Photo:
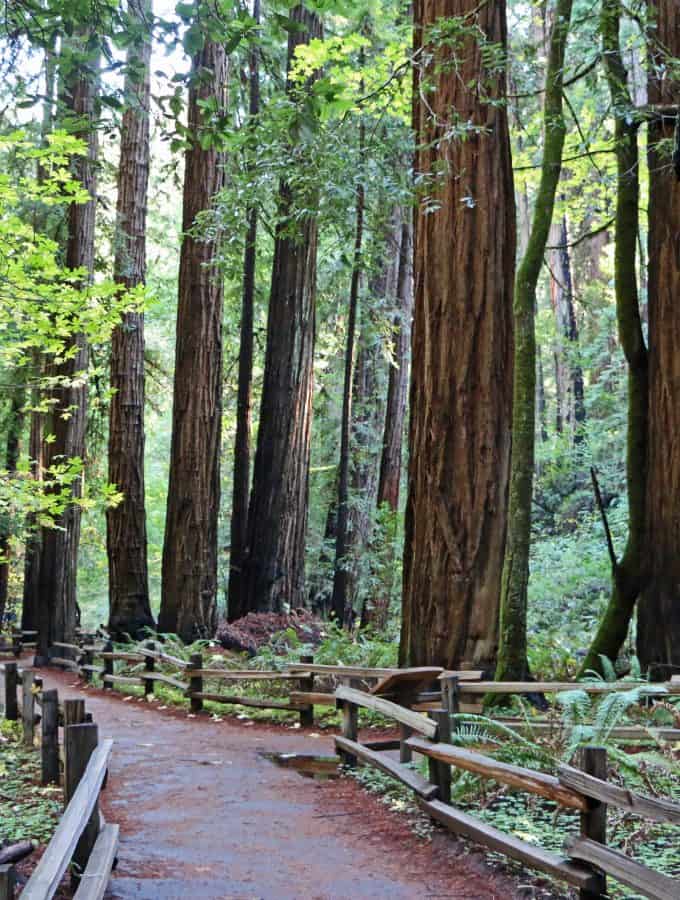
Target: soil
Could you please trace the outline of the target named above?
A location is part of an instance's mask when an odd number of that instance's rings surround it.
[[[524,876],[522,888],[514,877],[490,865],[465,842],[436,831],[433,840],[420,839],[410,828],[407,816],[392,811],[350,778],[317,781],[276,765],[261,754],[265,752],[333,754],[332,734],[316,731],[195,715],[176,708],[161,709],[144,701],[84,686],[68,673],[42,671],[46,686],[59,688],[61,698],[85,696],[88,709],[99,726],[100,738],[113,737],[115,742],[107,788],[101,797],[105,818],[122,826],[119,860],[106,897],[145,900],[220,900],[337,900],[443,898],[462,900],[506,900],[523,897],[551,896]]]
[[[254,655],[258,648],[269,643],[272,636],[287,629],[292,629],[302,642],[315,646],[319,643],[324,633],[325,623],[306,610],[296,610],[289,614],[265,613],[250,613],[233,623],[222,622],[217,630],[216,640],[225,649]]]

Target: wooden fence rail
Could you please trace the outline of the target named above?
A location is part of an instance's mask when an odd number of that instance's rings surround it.
[[[57,690],[42,690],[42,680],[29,670],[19,670],[13,662],[4,664],[5,708],[7,713],[7,684],[12,699],[16,700],[16,688],[20,677],[22,694],[21,713],[24,743],[33,747],[37,723],[41,725],[42,782],[59,784],[61,780],[61,764],[59,742],[59,725],[63,724],[63,777],[65,809],[51,840],[20,895],[28,900],[51,900],[70,865],[77,900],[103,900],[118,846],[119,829],[117,825],[104,823],[99,811],[99,794],[105,779],[113,742],[109,739],[99,744],[97,727],[85,709],[85,701],[81,699],[65,699],[60,706]],[[0,866],[0,900],[13,900],[17,884],[16,870],[13,865]],[[40,714],[36,715],[36,706],[40,706]],[[10,700],[9,713],[14,711]]]
[[[506,763],[450,743],[451,725],[450,715],[456,708],[456,681],[446,689],[447,709],[430,710],[431,722],[414,710],[347,686],[340,686],[334,694],[343,712],[343,735],[335,738],[336,749],[347,766],[354,767],[360,762],[378,769],[399,781],[415,793],[420,807],[446,828],[578,888],[580,900],[594,900],[606,894],[606,873],[654,900],[680,900],[680,887],[676,881],[648,868],[607,846],[606,818],[608,805],[614,805],[634,814],[662,822],[680,823],[680,803],[635,794],[608,782],[606,750],[588,746],[581,751],[581,769],[560,765],[557,776]],[[451,805],[450,776],[454,767],[538,796],[580,813],[580,835],[567,838],[564,855],[557,854],[502,831]],[[392,740],[369,746],[358,741],[358,713],[360,708],[378,710],[401,724],[400,760],[387,754],[396,748]],[[415,752],[428,760],[428,779],[406,764]],[[412,735],[416,730],[425,737]]]

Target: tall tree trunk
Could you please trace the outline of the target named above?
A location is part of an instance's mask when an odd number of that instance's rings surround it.
[[[413,313],[413,233],[410,210],[400,210],[400,220],[392,242],[398,254],[391,354],[389,369],[376,505],[377,517],[382,529],[382,545],[378,562],[380,586],[373,597],[362,605],[362,625],[372,625],[378,632],[387,626],[390,603],[396,589],[395,558],[399,501],[402,466],[404,429],[408,396],[411,329],[411,320]]]
[[[42,535],[35,515],[31,514],[27,519],[27,536],[25,548],[21,627],[24,630],[38,630],[38,611],[37,607],[39,591],[41,542]],[[44,147],[53,127],[54,105],[57,77],[57,60],[55,52],[56,35],[45,51],[44,60],[45,95],[43,106],[41,129],[41,140]],[[28,449],[31,477],[37,481],[43,480],[43,446],[42,442],[43,422],[43,414],[38,411],[40,400],[40,387],[36,386],[31,392],[31,403],[33,407],[31,412]],[[42,356],[36,351],[33,360],[34,376],[38,382],[42,371]],[[39,164],[37,168],[37,178],[40,183],[44,180],[45,174],[43,166]]]
[[[680,78],[668,62],[680,58],[680,7],[675,0],[656,0],[650,5],[655,12],[649,87],[649,103],[674,108],[669,114],[653,120],[649,125],[648,150],[650,181],[649,219],[649,464],[646,497],[646,560],[649,578],[639,601],[637,647],[639,659],[656,677],[665,677],[680,670],[680,463],[680,353],[677,345],[680,332],[680,256],[678,250],[678,236],[680,232]],[[675,147],[672,160],[668,148]]]
[[[243,611],[282,611],[284,603],[296,608],[304,604],[304,562],[307,521],[315,327],[316,265],[318,230],[316,214],[318,200],[315,189],[302,196],[296,188],[282,180],[279,191],[279,205],[268,319],[264,374],[257,443],[248,518],[248,545],[242,573]],[[298,27],[288,34],[288,65],[290,70],[297,46],[322,35],[321,24],[316,14],[299,5],[291,11],[291,19]],[[301,209],[311,210],[297,225],[297,233],[291,234],[293,216]],[[294,87],[289,81],[289,93],[294,96]]]
[[[505,71],[500,65],[490,72],[476,37],[465,36],[455,72],[449,64],[451,48],[437,49],[422,74],[416,70],[414,117],[417,147],[416,170],[430,185],[430,196],[419,203],[415,228],[415,309],[412,350],[409,486],[406,514],[401,662],[412,665],[435,664],[457,668],[464,662],[488,668],[495,660],[498,630],[498,603],[505,539],[510,440],[512,348],[512,293],[515,247],[515,214],[507,112],[502,100],[505,95]],[[505,2],[497,0],[480,5],[473,0],[415,0],[415,53],[427,48],[427,29],[441,17],[464,16],[467,26],[476,25],[487,40],[504,48],[507,44]],[[464,111],[463,118],[470,123],[464,140],[443,138],[453,110]],[[424,98],[420,90],[425,77],[437,88]]]
[[[24,417],[25,393],[23,387],[16,385],[13,392],[9,414],[5,462],[5,468],[8,478],[16,475],[20,444],[20,438],[23,427]],[[7,607],[11,558],[11,532],[8,522],[0,531],[0,628],[2,627]]]
[[[113,390],[109,416],[109,482],[124,494],[121,504],[107,511],[107,544],[109,575],[109,629],[113,635],[140,637],[145,627],[153,627],[154,623],[149,601],[144,467],[144,408],[145,392],[144,369],[144,313],[127,312],[112,334],[111,364],[111,386]],[[129,289],[144,283],[146,274],[146,222],[149,164],[149,133],[151,29],[149,0],[129,0],[128,13],[134,17],[143,37],[140,44],[128,50],[125,90],[127,107],[122,120],[115,245],[114,279]]]
[[[621,561],[612,560],[612,591],[607,608],[581,668],[581,673],[591,670],[602,671],[601,654],[614,662],[626,638],[635,603],[643,583],[645,560],[645,487],[648,458],[648,355],[643,335],[638,296],[636,262],[639,191],[639,165],[637,139],[637,124],[631,114],[631,103],[619,39],[621,0],[603,0],[601,19],[603,56],[615,117],[615,143],[617,167],[617,200],[615,226],[615,288],[619,339],[628,367],[628,415],[626,473],[628,492],[628,539]]]
[[[180,258],[170,471],[162,568],[162,595],[158,626],[161,632],[174,632],[186,641],[212,636],[216,622],[218,534],[218,518],[220,498],[220,453],[222,406],[222,349],[223,277],[217,265],[220,240],[220,226],[213,227],[205,236],[195,222],[200,213],[210,210],[216,195],[223,188],[225,155],[216,145],[220,138],[212,133],[211,117],[225,114],[227,85],[227,59],[223,44],[206,37],[203,47],[193,58],[188,110],[188,133],[190,144],[186,152],[183,200],[183,235]],[[197,15],[202,26],[203,5]]]
[[[378,508],[385,503],[395,514],[398,508],[401,478],[403,437],[408,391],[409,357],[411,330],[411,319],[413,312],[413,270],[412,265],[413,243],[412,225],[410,219],[411,214],[409,210],[400,224],[397,246],[398,250],[398,266],[396,292],[396,310],[393,319],[392,348],[392,358],[389,371],[377,501]]]
[[[351,564],[348,554],[350,543],[349,529],[350,523],[349,498],[350,478],[353,389],[356,326],[362,265],[362,249],[365,205],[365,188],[363,180],[365,132],[365,124],[361,116],[359,126],[359,149],[358,164],[360,168],[359,179],[356,190],[356,223],[354,252],[349,301],[345,359],[338,484],[338,503],[335,560],[332,603],[332,612],[337,622],[348,625],[352,623],[353,613],[348,595],[350,576],[349,568]]]
[[[86,143],[86,153],[76,159],[74,175],[91,197],[87,203],[73,203],[69,209],[65,262],[68,269],[82,269],[92,278],[94,267],[94,251],[97,144],[95,104],[97,85],[98,57],[90,57],[86,62],[78,61],[68,46],[61,51],[65,70],[61,77],[66,114],[65,123]],[[68,506],[53,528],[43,528],[37,601],[38,636],[38,657],[46,657],[48,649],[54,642],[72,639],[78,618],[76,591],[81,512],[80,506],[75,502]],[[46,468],[77,458],[84,463],[87,404],[87,375],[89,351],[84,335],[73,335],[74,353],[66,362],[50,364],[49,374],[64,380],[52,393],[53,406],[44,433],[52,435],[52,441],[46,444],[44,452]],[[75,501],[82,495],[82,475],[74,480],[71,490]],[[89,30],[77,36],[78,48],[89,38]]]
[[[238,379],[237,416],[234,451],[232,504],[230,538],[230,561],[228,595],[228,617],[230,621],[240,618],[245,612],[241,584],[241,574],[246,551],[248,530],[248,508],[250,485],[251,421],[253,371],[254,313],[258,215],[257,207],[253,205],[247,212],[247,231],[245,240]],[[250,124],[253,142],[259,109],[259,49],[254,42],[249,53],[249,104]],[[254,0],[253,19],[259,26],[260,18],[260,0]],[[254,164],[250,159],[247,166],[247,172],[254,173]],[[246,152],[253,155],[255,147],[249,147]]]
[[[557,0],[549,46],[544,101],[544,143],[541,175],[527,248],[518,269],[514,297],[515,348],[513,390],[512,447],[507,541],[502,578],[500,618],[500,639],[496,676],[498,680],[522,679],[527,675],[526,624],[535,446],[536,355],[535,326],[536,291],[550,229],[562,162],[562,154],[566,130],[562,106],[564,61],[573,0]]]
[[[583,424],[585,420],[584,388],[583,373],[577,358],[579,338],[575,312],[571,261],[568,244],[567,217],[563,215],[550,229],[550,289],[557,334],[557,344],[555,349],[557,389],[557,431],[568,430],[575,445],[583,441]]]

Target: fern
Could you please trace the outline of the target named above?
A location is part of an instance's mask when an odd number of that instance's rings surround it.
[[[576,689],[561,692],[556,695],[556,701],[562,710],[562,721],[566,729],[573,728],[587,721],[591,714],[592,710],[592,705],[589,695],[583,690]]]
[[[598,655],[602,669],[604,680],[608,682],[615,682],[617,679],[617,674],[614,665],[608,657],[602,654]]]

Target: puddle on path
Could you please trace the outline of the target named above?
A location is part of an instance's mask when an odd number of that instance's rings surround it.
[[[286,753],[259,751],[259,755],[269,760],[280,767],[293,769],[303,776],[321,780],[338,777],[340,761],[337,756],[322,756],[313,754],[293,753]]]

